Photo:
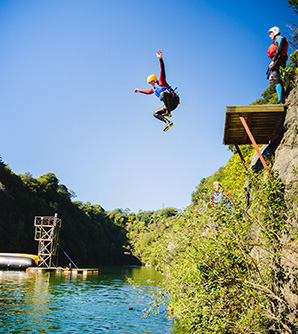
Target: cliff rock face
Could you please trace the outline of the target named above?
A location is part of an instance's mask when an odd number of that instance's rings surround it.
[[[298,173],[293,173],[293,169],[298,167],[298,77],[296,80],[294,87],[291,91],[286,101],[287,106],[288,106],[285,119],[284,125],[285,131],[282,139],[276,150],[275,155],[275,160],[273,168],[278,171],[281,179],[284,184],[288,184],[293,182],[298,181]]]

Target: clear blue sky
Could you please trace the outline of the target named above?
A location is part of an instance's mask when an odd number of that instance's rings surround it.
[[[245,105],[254,102],[268,86],[265,74],[268,65],[267,50],[270,44],[268,29],[277,24],[287,38],[290,30],[285,26],[297,21],[297,16],[286,0],[253,0],[249,1],[219,0],[151,1],[129,0],[52,0],[48,1],[26,0],[0,0],[0,81],[1,89],[0,108],[1,112],[0,153],[4,161],[17,174],[30,173],[36,178],[48,172],[54,173],[61,182],[77,194],[76,200],[98,204],[108,211],[118,208],[129,209],[134,212],[141,210],[155,210],[171,206],[184,210],[191,202],[191,195],[202,178],[210,176],[228,161],[231,154],[222,143],[226,105]],[[159,64],[155,54],[157,48],[163,51],[168,82],[179,90],[181,104],[173,114],[174,126],[166,133],[162,132],[163,124],[151,115],[161,104],[154,95],[134,94],[134,88],[150,88],[145,79],[152,73],[159,74]]]

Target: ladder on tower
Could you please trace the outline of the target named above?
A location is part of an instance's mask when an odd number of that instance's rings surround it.
[[[58,251],[59,237],[61,226],[61,219],[59,219],[57,214],[54,216],[35,216],[34,222],[35,230],[35,240],[38,241],[38,255],[40,259],[39,267],[48,267],[46,268],[56,267],[54,259],[56,259],[56,265],[57,263],[58,255]]]

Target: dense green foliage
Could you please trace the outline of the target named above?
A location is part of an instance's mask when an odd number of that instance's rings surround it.
[[[196,190],[192,195],[192,200],[193,204],[198,204],[197,198],[202,192],[207,193],[212,189],[213,182],[216,181],[220,182],[223,186],[223,187],[228,189],[233,198],[235,196],[240,196],[244,195],[244,190],[245,176],[243,172],[244,167],[245,167],[239,156],[231,146],[230,149],[234,154],[227,163],[225,167],[222,167],[210,177],[202,179]],[[241,146],[241,152],[245,160],[245,165],[248,166],[255,151],[252,145]],[[209,194],[210,199],[212,194]]]
[[[66,186],[62,185],[53,173],[46,174],[36,179],[29,174],[16,176],[5,163],[0,160],[0,201],[1,205],[0,216],[0,231],[1,239],[0,252],[20,252],[37,253],[37,244],[34,240],[34,216],[53,216],[56,212],[62,220],[62,226],[60,236],[60,244],[70,257],[77,265],[92,266],[102,264],[135,264],[140,262],[130,256],[125,256],[123,247],[128,247],[128,240],[126,236],[126,230],[109,216],[100,205],[93,205],[89,203],[71,202],[73,194]],[[60,264],[64,265],[68,263],[67,258],[61,253]]]
[[[297,15],[298,13],[298,1],[296,0],[288,0],[289,6],[294,8],[294,9]]]
[[[127,225],[128,235],[130,241],[133,246],[133,254],[142,260],[143,263],[147,264],[156,265],[157,262],[152,254],[152,250],[155,246],[156,242],[168,227],[172,225],[177,214],[177,210],[174,208],[167,208],[153,212],[155,211],[150,212],[150,211],[138,213],[136,216],[137,219],[133,220],[130,224]]]
[[[0,216],[0,233],[1,237],[0,252],[6,252],[37,253],[37,244],[34,240],[34,216],[53,216],[56,212],[62,220],[62,226],[60,236],[60,244],[76,265],[89,266],[96,266],[100,264],[131,264],[138,265],[142,263],[131,253],[132,247],[128,238],[128,234],[136,239],[141,235],[141,240],[137,243],[140,248],[145,248],[150,237],[146,234],[148,230],[156,228],[156,224],[151,224],[158,217],[168,218],[177,214],[176,208],[167,208],[156,211],[141,211],[136,214],[127,209],[123,210],[119,208],[109,212],[105,211],[100,205],[87,202],[71,201],[75,194],[59,181],[53,173],[48,173],[36,179],[28,173],[21,175],[14,174],[6,164],[0,158],[0,201],[1,205]],[[61,253],[59,265],[68,265],[68,259]]]
[[[151,249],[157,263],[157,267],[165,274],[165,290],[172,298],[175,316],[183,333],[296,333],[298,320],[296,309],[298,304],[297,283],[297,269],[291,258],[297,256],[297,226],[293,219],[297,214],[297,187],[287,191],[287,196],[291,196],[291,206],[287,206],[285,200],[285,190],[277,176],[270,172],[263,172],[259,176],[247,174],[250,184],[251,195],[254,199],[248,209],[243,197],[233,199],[232,211],[223,206],[214,207],[211,215],[209,197],[203,192],[198,196],[196,205],[179,214],[171,228],[162,234]]]
[[[193,203],[187,210],[167,219],[153,214],[150,225],[130,235],[134,242],[138,254],[144,262],[154,264],[164,275],[165,294],[171,296],[176,322],[182,333],[297,333],[298,316],[296,310],[298,306],[297,271],[298,240],[297,215],[298,199],[297,184],[285,189],[277,175],[269,170],[256,174],[245,169],[239,157],[235,154],[226,166],[221,168],[218,173],[202,181],[193,195]],[[219,179],[232,195],[232,209],[228,209],[225,205],[211,207],[212,182]],[[249,185],[251,202],[248,206],[244,194],[245,182]],[[251,156],[248,149],[246,157],[248,164]]]

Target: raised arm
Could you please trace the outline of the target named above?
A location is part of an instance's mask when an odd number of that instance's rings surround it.
[[[160,63],[160,67],[161,71],[160,70],[160,75],[159,82],[158,80],[159,85],[164,86],[168,86],[166,79],[165,68],[164,62],[162,56],[162,51],[160,50],[158,50],[156,54],[156,55],[159,59]]]

